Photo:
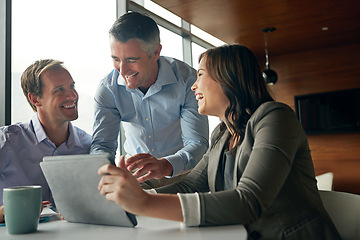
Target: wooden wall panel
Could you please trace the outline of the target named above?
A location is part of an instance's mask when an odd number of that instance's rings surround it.
[[[270,60],[271,68],[277,72],[279,78],[277,83],[269,88],[277,100],[289,104],[294,110],[294,96],[298,95],[338,90],[356,88],[360,88],[360,44],[350,45],[324,49],[318,49],[313,51],[301,52],[278,56],[270,56]],[[349,192],[360,194],[360,131],[355,133],[327,134],[307,135],[312,153],[316,174],[320,174],[329,171],[334,172],[334,190]]]

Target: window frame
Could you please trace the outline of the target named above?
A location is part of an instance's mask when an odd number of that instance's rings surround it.
[[[0,0],[0,46],[1,50],[0,52],[5,53],[0,55],[0,126],[9,125],[11,124],[11,10],[12,12],[11,4],[11,0]]]
[[[207,49],[214,47],[215,46],[206,41],[191,33],[190,28],[191,24],[182,19],[181,20],[181,27],[180,27],[173,23],[169,21],[154,13],[140,5],[132,1],[128,1],[128,11],[135,11],[145,13],[149,15],[157,24],[181,36],[182,36],[184,62],[191,66],[193,65],[192,62],[193,61],[192,56],[192,50],[191,43],[193,42]],[[123,14],[124,12],[119,12],[119,16]]]

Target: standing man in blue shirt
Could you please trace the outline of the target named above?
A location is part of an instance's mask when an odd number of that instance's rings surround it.
[[[84,131],[72,125],[70,122],[78,118],[78,94],[75,88],[75,83],[70,74],[63,66],[63,62],[49,59],[37,61],[29,66],[22,75],[21,80],[21,86],[29,104],[36,113],[28,123],[18,123],[8,126],[0,127],[0,222],[4,222],[3,213],[3,188],[15,186],[32,185],[42,185],[42,196],[43,200],[53,202],[51,193],[45,178],[42,172],[39,164],[44,156],[79,154],[90,153],[91,136]]]
[[[95,97],[95,118],[91,153],[109,152],[114,158],[117,147],[117,141],[120,129],[120,121],[123,125],[126,139],[124,148],[128,156],[126,163],[127,168],[137,177],[139,182],[147,181],[143,186],[144,188],[161,186],[173,181],[175,176],[180,175],[191,169],[196,165],[208,148],[208,139],[209,131],[207,117],[199,114],[197,110],[197,102],[190,88],[196,79],[196,71],[185,63],[172,58],[160,56],[161,48],[158,26],[153,19],[143,14],[135,12],[129,12],[117,19],[110,30],[110,43],[111,55],[115,69],[101,81]]]

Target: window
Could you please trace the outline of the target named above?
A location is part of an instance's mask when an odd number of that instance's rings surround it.
[[[221,40],[202,30],[194,25],[191,25],[191,33],[197,36],[205,41],[206,41],[215,46],[220,46],[226,43]]]
[[[159,26],[160,34],[160,38],[162,46],[161,55],[164,56],[169,56],[183,61],[183,52],[182,37],[179,35],[161,26]]]
[[[11,73],[12,77],[11,84],[11,124],[19,121],[28,122],[33,113],[27,102],[20,85],[20,77],[25,69],[36,60],[50,58],[63,61],[76,83],[76,88],[79,94],[79,118],[73,123],[88,132],[92,133],[93,115],[93,97],[99,82],[113,68],[108,40],[108,31],[116,19],[117,9],[122,0],[101,1],[93,0],[64,0],[60,1],[38,0],[12,0],[12,40]],[[195,27],[185,22],[189,27],[185,29],[183,20],[170,12],[149,0],[136,0],[129,3],[130,10],[138,10],[139,4],[143,11],[149,11],[151,17],[155,17],[160,29],[161,41],[163,48],[161,54],[189,62],[190,58],[194,68],[197,69],[199,55],[212,45],[216,46],[224,43]],[[210,117],[210,131],[218,123],[218,119]],[[6,81],[1,77],[1,85]],[[1,107],[1,114],[6,114]]]
[[[192,45],[192,51],[193,67],[196,69],[198,69],[198,59],[201,53],[205,52],[206,50],[206,49],[199,45],[193,42]],[[220,119],[218,117],[212,116],[208,116],[209,124],[209,130],[210,136],[215,127],[220,123]]]
[[[13,0],[12,5],[12,113],[11,119],[12,123],[19,121],[29,121],[33,113],[22,92],[20,81],[21,74],[28,66],[36,60],[50,58],[63,61],[76,83],[76,88],[79,94],[79,117],[74,124],[91,134],[93,121],[93,97],[99,82],[113,67],[111,59],[108,38],[108,31],[116,18],[116,1],[79,0],[75,1],[71,0],[54,1],[42,0]]]
[[[192,52],[193,66],[196,70],[198,69],[198,65],[199,65],[198,61],[199,57],[202,53],[206,51],[206,48],[203,47],[193,42],[192,43]]]
[[[181,18],[174,14],[162,7],[152,1],[148,0],[144,0],[143,2],[144,2],[143,6],[150,11],[161,17],[178,26],[179,27],[181,27]]]

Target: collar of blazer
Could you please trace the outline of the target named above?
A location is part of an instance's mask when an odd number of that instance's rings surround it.
[[[224,147],[226,143],[227,137],[228,139],[229,133],[227,129],[215,146],[211,151],[211,152],[208,156],[208,178],[209,188],[211,192],[215,192],[215,184],[216,176],[222,150]],[[237,148],[235,158],[235,166],[237,166],[239,161],[239,157],[240,153],[241,145]],[[238,173],[237,169],[239,167],[234,168],[234,180],[233,178],[234,185],[234,189],[237,185],[237,179]]]

